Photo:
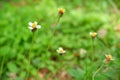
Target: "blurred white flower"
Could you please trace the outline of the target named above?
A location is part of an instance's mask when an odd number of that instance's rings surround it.
[[[110,54],[106,55],[105,56],[105,62],[107,62],[107,63],[113,60],[114,60],[112,55]]]
[[[80,56],[81,58],[85,57],[85,56],[87,52],[85,49],[81,48],[79,51]]]
[[[42,26],[38,25],[36,21],[32,23],[32,22],[27,23],[29,24],[29,29],[33,31],[37,30],[35,29],[40,29],[41,27]]]
[[[60,46],[57,50],[57,52],[61,55],[66,53],[66,51],[61,47]]]
[[[10,72],[12,73],[7,73],[8,77],[9,75],[10,80],[15,80],[16,76],[16,73],[14,73]]]
[[[106,36],[107,32],[105,29],[99,29],[98,32],[98,34],[100,38],[104,38]]]
[[[90,32],[90,36],[94,39],[97,35],[97,33],[95,32]]]

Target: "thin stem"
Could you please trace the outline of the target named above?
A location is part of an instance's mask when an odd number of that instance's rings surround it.
[[[30,54],[32,51],[34,39],[34,36],[35,32],[33,32],[32,35],[32,40],[30,49],[28,55],[29,59],[28,57],[29,65],[31,63],[30,58]]]
[[[92,51],[93,49],[92,54],[92,55],[91,59],[92,57],[91,61],[92,59],[91,66],[93,66],[94,60],[95,49],[94,42],[94,38],[91,38],[92,42]],[[88,77],[90,73],[90,70],[88,73],[87,66],[88,66],[86,62],[86,68],[85,72],[86,72],[85,76],[85,80],[87,80]],[[87,56],[88,56],[88,55],[87,54]]]
[[[5,56],[3,56],[3,58],[1,66],[0,74],[0,78],[1,80],[3,68],[4,64]]]
[[[92,80],[95,80],[95,77],[97,73],[101,70],[104,65],[104,62],[94,73],[92,77]]]
[[[50,43],[53,38],[56,31],[56,29],[57,28],[55,28],[54,28],[51,38],[48,44],[47,50],[45,51],[48,51],[50,47]],[[55,26],[56,27],[57,27],[58,24],[60,20],[61,16],[58,16],[58,19]]]
[[[57,28],[54,28],[51,38],[48,43],[48,45],[46,51],[47,53],[50,47],[50,43],[56,31],[56,29]],[[57,27],[57,26],[59,22],[61,17],[59,15],[56,23],[55,26],[56,27]],[[37,67],[37,72],[39,69],[39,67]]]
[[[92,51],[93,49],[92,54],[92,56],[91,59],[92,57],[91,62],[91,66],[93,66],[94,60],[95,50],[94,39],[96,38],[91,38],[92,42]],[[87,80],[88,76],[89,76],[91,71],[88,71],[87,69],[88,65],[86,63],[86,69],[85,80]]]
[[[94,40],[92,37],[92,45],[93,51],[92,60],[94,63],[94,59],[95,51]]]
[[[48,43],[47,50],[46,48],[46,52],[48,52],[50,47],[50,43],[53,38],[54,35],[56,31],[56,29],[57,28],[54,28],[51,38]],[[61,16],[58,16],[57,23],[56,21],[55,27],[57,27],[58,24],[60,20]],[[39,66],[37,69],[38,72],[39,68]]]
[[[87,80],[88,76],[88,64],[86,60],[85,71],[85,75],[84,76],[85,80]],[[86,59],[88,59],[88,54],[86,54]]]
[[[58,55],[61,57],[60,62],[60,68],[57,70],[61,72],[59,73],[62,74],[63,69],[64,71],[64,66],[63,68],[65,60],[64,55],[60,56],[62,55]]]
[[[87,64],[86,63],[85,70],[85,76],[84,74],[85,80],[87,80],[88,73],[86,72],[88,72],[87,68]]]
[[[32,32],[32,38],[31,45],[28,55],[28,60],[30,66],[31,64],[30,55],[32,51],[34,39],[34,36],[35,32]],[[28,79],[29,77],[30,71],[28,69]]]

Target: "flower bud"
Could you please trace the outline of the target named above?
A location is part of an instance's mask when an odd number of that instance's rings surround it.
[[[90,32],[90,37],[91,35],[92,39],[96,38],[97,34],[96,32]]]
[[[65,9],[64,8],[60,8],[59,7],[58,12],[60,16],[61,17],[62,17],[65,11]]]

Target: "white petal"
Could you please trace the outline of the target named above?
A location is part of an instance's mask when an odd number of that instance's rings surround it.
[[[37,24],[36,20],[34,23],[37,25]]]
[[[58,52],[59,54],[59,50],[55,50]]]
[[[30,25],[28,26],[32,26],[33,23],[31,22],[27,23]]]
[[[40,29],[42,27],[39,25],[37,25],[37,29]]]
[[[63,51],[63,53],[66,53],[66,51]]]
[[[90,32],[90,35],[92,35],[92,32]]]
[[[59,47],[59,50],[63,50],[63,48],[61,47]]]
[[[31,30],[34,28],[31,27],[27,27]]]

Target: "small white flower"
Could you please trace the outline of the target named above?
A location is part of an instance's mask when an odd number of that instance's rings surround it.
[[[27,23],[29,24],[29,29],[33,31],[37,30],[35,29],[40,29],[41,27],[42,26],[38,25],[36,21],[32,23],[32,22]]]
[[[65,49],[64,51],[62,47],[59,47],[57,50],[57,52],[61,55],[66,53]]]
[[[113,60],[114,60],[112,55],[110,54],[106,55],[105,56],[105,62],[109,62]]]
[[[98,30],[98,35],[100,38],[104,38],[106,36],[107,32],[107,30],[101,28],[101,29]]]
[[[97,33],[95,32],[90,32],[90,36],[93,38],[95,38],[97,35]]]
[[[10,80],[15,80],[16,76],[16,73],[14,73],[10,72],[12,73],[7,73],[8,77],[9,75]]]
[[[79,51],[80,57],[82,58],[86,56],[87,51],[85,49],[81,48]]]

